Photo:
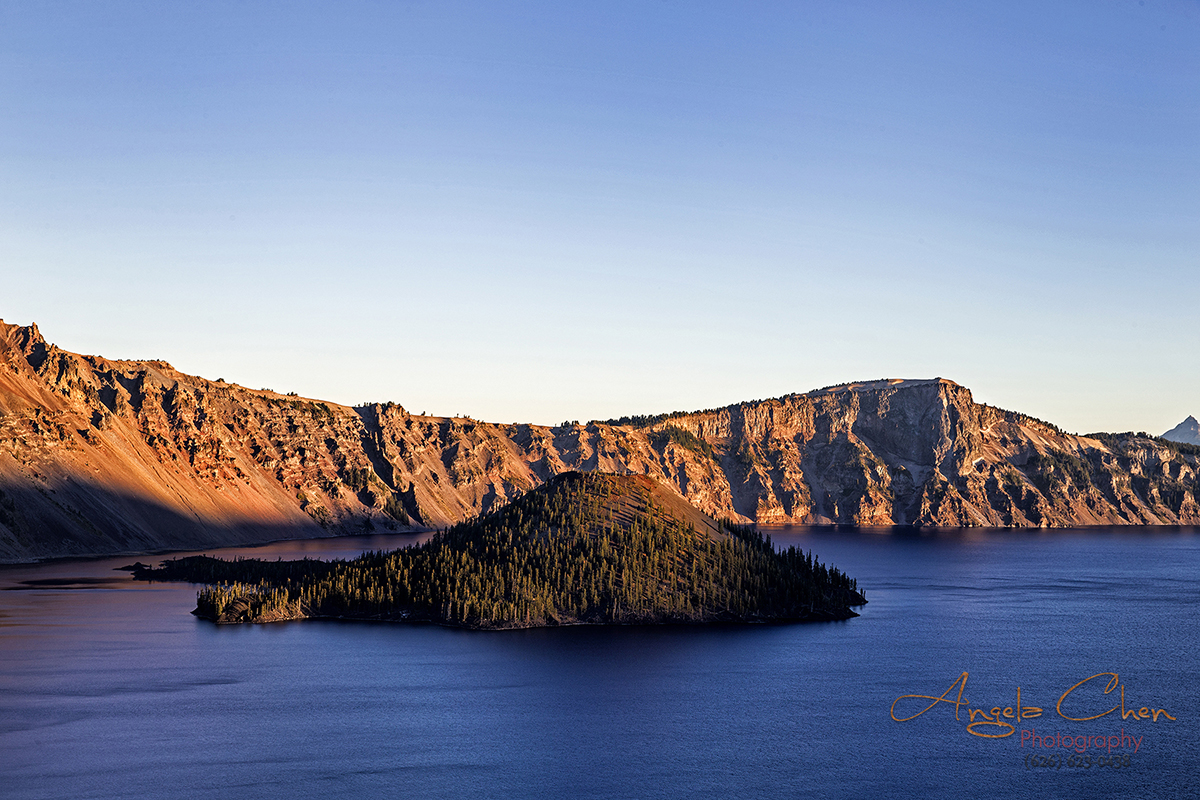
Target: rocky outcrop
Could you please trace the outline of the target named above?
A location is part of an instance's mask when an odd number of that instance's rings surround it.
[[[707,411],[554,427],[492,424],[465,418],[417,416],[390,402],[354,408],[184,375],[162,361],[115,361],[67,352],[47,342],[36,328],[0,324],[0,560],[227,545],[408,527],[439,527],[491,509],[568,470],[650,475],[711,516],[764,523],[840,523],[857,525],[1046,526],[1117,524],[1193,524],[1200,521],[1196,495],[1200,448],[1135,434],[1074,436],[1026,416],[974,403],[969,390],[948,380],[895,380],[846,385]]]

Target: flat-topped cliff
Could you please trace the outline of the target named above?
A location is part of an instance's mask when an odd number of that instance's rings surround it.
[[[0,560],[242,544],[270,540],[414,527],[442,527],[486,511],[570,470],[649,475],[667,484],[698,509],[740,522],[1024,526],[1123,524],[1192,524],[1200,522],[1196,493],[1200,449],[1140,434],[1076,436],[1021,414],[976,404],[969,390],[949,380],[887,380],[845,385],[706,411],[552,427],[414,415],[392,402],[354,408],[186,375],[163,361],[117,361],[72,353],[46,342],[37,328],[0,324]]]

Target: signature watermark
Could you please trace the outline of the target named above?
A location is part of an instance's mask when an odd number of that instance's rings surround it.
[[[975,736],[992,739],[1006,738],[1016,733],[1018,723],[1042,717],[1045,712],[1044,707],[1028,705],[1020,687],[1016,687],[1015,702],[1010,705],[976,705],[964,698],[970,673],[964,671],[941,695],[907,694],[896,697],[891,706],[891,718],[897,722],[909,722],[939,707],[952,708],[955,720],[965,723],[966,732]],[[1157,723],[1177,720],[1166,708],[1147,706],[1128,708],[1125,687],[1115,671],[1095,674],[1072,685],[1059,696],[1053,708],[1060,719],[1071,722],[1083,722],[1119,720],[1123,723]],[[1065,736],[1057,732],[1052,738],[1036,734],[1036,727],[1029,730],[1022,727],[1021,746],[1046,748],[1049,740],[1056,748],[1069,738],[1071,742],[1070,749],[1097,747],[1096,741],[1103,739],[1105,748],[1115,738],[1121,747],[1133,737],[1125,734],[1124,727],[1119,735]],[[1140,735],[1134,746],[1135,753],[1140,746]]]

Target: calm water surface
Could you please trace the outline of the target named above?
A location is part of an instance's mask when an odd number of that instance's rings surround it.
[[[389,624],[311,622],[219,627],[193,618],[195,586],[135,583],[115,568],[131,558],[0,568],[0,796],[7,798],[508,797],[567,798],[886,798],[904,793],[927,798],[1191,798],[1199,793],[1200,540],[1195,531],[950,532],[927,536],[791,529],[773,532],[777,543],[801,545],[856,577],[870,599],[861,617],[844,623],[710,628],[575,628],[489,633]],[[1018,686],[1023,706],[1042,706],[1042,717],[1011,722],[1014,735],[989,740],[966,732],[967,713],[944,703],[905,723],[892,721],[892,702],[904,694],[941,695],[966,671],[970,675],[962,698],[975,708],[1015,707]],[[1125,720],[1116,712],[1089,722],[1067,722],[1054,711],[1060,695],[1078,681],[1105,671],[1119,674],[1127,709],[1164,708],[1177,720]],[[287,543],[226,552],[265,557],[338,556],[399,546],[412,538],[379,537]],[[1140,736],[1137,753],[1090,749],[1092,767],[1070,766],[1065,748],[1034,748],[1026,735],[1118,736]],[[1063,709],[1073,717],[1103,712],[1121,700],[1100,678],[1071,693]],[[1031,752],[1061,760],[1062,767],[1026,767]],[[910,700],[897,705],[897,717],[915,713],[930,702]]]

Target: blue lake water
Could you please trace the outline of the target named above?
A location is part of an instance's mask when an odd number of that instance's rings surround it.
[[[964,531],[925,536],[793,529],[772,532],[777,543],[801,545],[856,578],[870,601],[860,617],[843,623],[706,628],[571,628],[489,633],[389,624],[311,622],[219,627],[193,618],[195,586],[136,583],[112,569],[135,559],[125,558],[0,568],[0,796],[7,798],[510,797],[559,798],[883,798],[903,794],[927,798],[1191,798],[1200,794],[1200,538],[1195,530]],[[967,732],[968,710],[941,703],[906,723],[892,720],[893,701],[905,694],[940,696],[967,672],[962,699],[977,709],[1007,708],[1041,706],[1041,717],[1007,720],[1013,735],[988,739]],[[269,557],[346,556],[412,541],[401,536],[284,543],[229,553]],[[1085,683],[1064,700],[1064,714],[1081,717],[1105,712],[1125,698],[1125,710],[1163,709],[1176,720],[1120,719],[1121,709],[1085,723],[1066,721],[1054,709],[1061,695],[1079,681],[1100,673],[1118,673],[1120,686],[1105,695],[1107,675]],[[914,714],[930,703],[911,698],[896,705],[896,717]],[[1089,747],[1085,755],[1060,747],[1063,735]],[[1033,753],[1057,766],[1030,766]]]

